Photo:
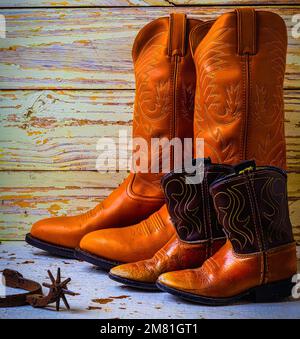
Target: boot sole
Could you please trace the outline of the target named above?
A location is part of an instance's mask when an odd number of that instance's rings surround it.
[[[97,256],[87,252],[80,249],[75,249],[74,254],[76,259],[85,261],[105,271],[110,271],[110,269],[116,266],[123,264],[122,262],[116,262],[103,258]]]
[[[200,296],[190,293],[178,290],[167,286],[159,282],[156,283],[157,287],[163,291],[191,302],[209,306],[220,306],[225,305],[232,304],[241,300],[242,299],[247,299],[253,302],[261,303],[274,302],[282,300],[290,297],[292,289],[295,283],[290,282],[292,278],[288,279],[263,285],[252,288],[240,294],[236,295],[232,297],[224,298],[215,298]]]
[[[27,235],[26,233],[25,241],[30,245],[50,253],[51,254],[64,258],[75,259],[75,256],[74,249],[52,244],[38,239],[38,238],[33,237],[29,232]]]
[[[134,288],[143,290],[160,292],[160,290],[156,285],[155,283],[146,283],[133,280],[125,278],[109,273],[108,275],[110,279],[111,279],[117,282]]]

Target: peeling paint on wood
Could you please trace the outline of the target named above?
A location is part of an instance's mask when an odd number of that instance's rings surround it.
[[[83,6],[94,7],[108,7],[119,6],[123,7],[134,6],[172,6],[195,5],[203,6],[204,5],[243,5],[248,4],[255,5],[253,4],[260,5],[263,3],[267,3],[269,5],[281,5],[286,3],[288,5],[294,4],[298,4],[298,0],[268,0],[264,1],[260,0],[54,0],[56,1],[48,0],[2,0],[0,6],[0,7],[29,7],[67,7],[74,6],[79,7]]]
[[[82,213],[93,207],[103,199],[110,194],[113,189],[124,179],[127,173],[109,173],[103,174],[95,172],[73,172],[69,171],[65,172],[28,172],[17,171],[13,172],[0,172],[0,239],[22,239],[32,224],[39,219],[52,216],[77,214]]]
[[[212,19],[229,10],[227,7],[183,7],[172,9],[161,7],[126,7],[124,8],[91,8],[79,9],[75,8],[59,9],[6,9],[1,12],[6,16],[7,26],[7,39],[0,39],[0,88],[13,89],[67,88],[72,89],[80,88],[109,89],[134,89],[134,82],[131,55],[132,43],[138,31],[148,22],[158,17],[167,15],[171,11],[185,12],[192,16],[206,20]],[[298,8],[285,8],[281,7],[271,9],[281,15],[287,24],[289,36],[289,42],[285,83],[286,88],[300,88],[300,58],[299,41],[291,37],[292,15],[300,12]]]
[[[8,91],[0,91],[0,169],[31,170],[96,170],[96,160],[100,153],[95,148],[100,137],[112,138],[117,142],[120,129],[125,130],[131,137],[131,130],[133,106],[133,91],[127,91]],[[127,154],[121,154],[120,158],[124,158]]]
[[[3,7],[11,8],[16,7],[24,7],[28,8],[33,7],[68,7],[72,6],[79,7],[83,6],[86,7],[110,7],[119,6],[123,7],[134,6],[172,6],[172,2],[168,0],[54,0],[56,1],[48,0],[12,0],[14,1],[6,0],[1,0],[0,8]],[[216,0],[209,1],[205,0],[203,2],[215,2]],[[186,0],[187,2],[190,0]],[[235,0],[232,1],[235,2]]]
[[[46,90],[42,91],[0,91],[0,170],[96,170],[96,160],[100,153],[95,148],[100,137],[108,137],[116,140],[120,129],[126,130],[129,136],[131,135],[132,114],[133,110],[134,91],[91,91],[87,90],[79,91],[60,91]],[[285,120],[288,166],[290,171],[300,171],[300,90],[285,90],[285,106],[286,116]],[[122,153],[120,158],[127,156]]]
[[[0,239],[18,239],[22,240],[34,222],[42,218],[61,215],[72,215],[82,213],[93,207],[103,199],[126,177],[127,173],[100,173],[88,171],[82,172],[74,171],[58,172],[54,171],[50,172],[43,171],[39,172],[17,171],[12,172],[1,172],[0,177]],[[288,180],[288,186],[290,214],[296,240],[300,243],[300,173],[289,173]]]

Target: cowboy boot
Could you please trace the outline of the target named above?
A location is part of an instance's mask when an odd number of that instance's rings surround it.
[[[124,284],[129,285],[133,287],[153,290],[157,289],[155,283],[160,274],[167,272],[200,266],[225,243],[225,235],[220,224],[218,223],[211,198],[207,198],[209,185],[215,180],[223,176],[234,172],[233,167],[228,165],[219,165],[211,163],[210,159],[204,159],[204,173],[202,182],[195,184],[186,182],[191,175],[185,172],[181,173],[172,172],[162,177],[162,185],[166,200],[166,204],[174,226],[177,232],[177,237],[176,235],[150,259],[122,265],[112,268],[109,275],[112,279]]]
[[[196,302],[209,305],[220,305],[234,302],[246,297],[258,302],[274,301],[290,296],[293,286],[291,279],[297,271],[296,254],[296,246],[293,239],[292,228],[289,217],[287,193],[287,177],[284,171],[276,167],[266,166],[257,168],[253,167],[242,170],[217,180],[210,186],[210,190],[219,221],[224,228],[228,239],[224,246],[198,269],[188,270],[166,273],[160,276],[158,280],[158,286],[163,290],[186,299]]]
[[[196,27],[190,34],[190,44],[197,72],[197,82],[195,100],[194,129],[196,138],[204,138],[204,154],[216,162],[232,164],[248,158],[254,158],[259,165],[270,164],[284,168],[286,164],[284,129],[283,88],[287,42],[287,36],[285,24],[279,16],[273,13],[243,8],[233,12],[227,13],[218,18],[209,31],[203,38],[203,26]]]
[[[186,45],[187,33],[200,21],[196,20],[187,20],[184,14],[172,14],[169,18],[165,17],[155,20],[144,27],[137,36],[134,43],[132,53],[134,65],[136,82],[136,92],[133,125],[133,138],[140,137],[147,141],[149,149],[151,138],[193,138],[193,109],[195,86],[195,71],[190,52]],[[107,198],[92,210],[78,216],[50,218],[39,221],[32,226],[31,233],[26,236],[26,241],[34,246],[62,256],[74,257],[74,248],[78,247],[83,236],[91,232],[107,228],[118,228],[135,224],[143,220],[162,207],[164,200],[160,185],[161,173],[133,173]],[[160,233],[153,238],[149,237],[149,241],[158,243],[142,255],[128,259],[139,259],[145,256],[150,256],[167,242],[173,234],[173,229],[168,219],[168,212],[163,208],[141,226],[145,231],[141,238],[146,237],[148,233]],[[119,249],[114,245],[122,234],[122,244],[130,239],[129,232],[118,230],[110,230],[105,233],[112,241],[108,246],[113,248],[105,254],[109,257],[110,253],[114,258],[114,251]],[[93,233],[81,243],[82,249],[92,253],[102,255],[101,249],[93,239],[97,237],[97,233]],[[127,260],[125,255],[115,259]],[[158,231],[163,228],[163,232]]]
[[[193,133],[190,120],[185,120],[193,117],[193,93],[195,89],[195,71],[190,51],[187,43],[188,33],[199,21],[186,18],[184,14],[174,14],[169,18],[162,18],[166,30],[153,38],[153,32],[148,32],[149,43],[141,50],[141,54],[136,64],[136,69],[140,70],[144,86],[148,86],[149,73],[158,85],[165,82],[169,83],[170,95],[163,98],[169,102],[164,113],[168,114],[168,118],[163,120],[162,129],[156,137],[171,139],[178,136],[180,139],[192,137]],[[101,230],[87,234],[80,242],[80,248],[75,255],[80,259],[87,261],[104,269],[108,269],[123,262],[131,262],[152,257],[175,233],[165,204],[159,211],[137,224],[120,229],[109,229]],[[145,55],[153,59],[152,49],[156,47],[158,37],[162,48],[160,56],[161,60],[150,67],[150,63],[144,61]],[[145,119],[137,126],[142,132],[145,128],[145,124],[151,126],[152,121]],[[150,91],[148,101],[156,94]],[[137,88],[141,87],[137,76]]]
[[[281,17],[274,13],[245,8],[240,8],[233,12],[225,13],[216,20],[203,39],[203,31],[206,26],[198,26],[190,33],[190,43],[197,74],[197,82],[195,98],[194,126],[195,138],[204,138],[204,157],[210,157],[216,163],[234,164],[247,159],[254,159],[258,165],[272,165],[282,168],[286,168],[286,151],[284,129],[283,83],[285,70],[287,43],[287,34],[285,24]]]

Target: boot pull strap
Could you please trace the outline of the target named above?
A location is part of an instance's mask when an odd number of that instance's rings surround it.
[[[184,56],[185,55],[186,45],[186,33],[187,29],[186,28],[187,24],[186,15],[181,13],[172,13],[170,14],[169,23],[168,48],[167,54],[171,57],[176,55],[180,56]]]
[[[257,24],[256,19],[256,13],[254,9],[248,8],[240,8],[236,9],[237,19],[237,51],[239,55],[249,54],[252,55],[256,54],[257,44],[256,28]]]

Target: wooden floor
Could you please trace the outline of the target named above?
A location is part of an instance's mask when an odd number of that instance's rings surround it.
[[[163,318],[176,319],[245,318],[300,318],[300,300],[288,300],[280,303],[264,304],[256,304],[244,303],[223,307],[208,307],[196,305],[182,301],[166,293],[154,293],[137,291],[123,286],[110,280],[105,273],[98,270],[86,263],[58,258],[49,256],[42,252],[22,242],[5,242],[0,245],[0,272],[5,268],[16,269],[26,277],[42,282],[47,280],[47,268],[55,272],[57,267],[61,267],[63,277],[71,277],[72,281],[69,288],[79,293],[79,296],[68,298],[71,306],[71,312],[64,309],[57,313],[52,306],[46,309],[34,309],[28,306],[13,308],[0,309],[0,319],[5,318],[93,318],[102,319],[125,318],[139,318],[156,319]],[[300,260],[297,267],[300,273]],[[300,252],[300,248],[298,248],[298,259]]]

